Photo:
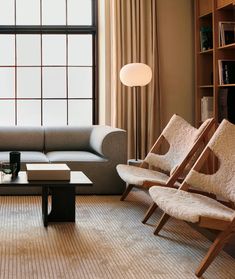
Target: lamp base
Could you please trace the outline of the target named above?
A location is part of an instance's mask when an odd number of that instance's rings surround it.
[[[133,159],[129,159],[128,161],[128,165],[135,166],[140,166],[140,165],[143,161],[144,160],[138,159],[139,160]]]

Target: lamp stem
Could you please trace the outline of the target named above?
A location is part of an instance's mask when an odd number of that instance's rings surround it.
[[[136,127],[135,142],[135,158],[137,162],[139,156],[137,155],[139,155],[138,152],[138,88],[136,85],[134,88],[135,92],[135,96],[136,112],[136,117],[135,115],[136,121]]]

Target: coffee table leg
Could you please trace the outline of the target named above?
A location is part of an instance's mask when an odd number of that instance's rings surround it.
[[[48,223],[48,186],[42,186],[42,215],[44,227],[47,227]]]
[[[61,187],[55,186],[57,187],[50,186],[49,189],[50,189],[51,197],[51,211],[48,216],[48,222],[75,222],[75,187]]]

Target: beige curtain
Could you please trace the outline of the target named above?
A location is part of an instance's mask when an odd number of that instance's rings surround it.
[[[135,150],[135,107],[133,90],[122,85],[119,79],[119,73],[121,68],[126,64],[136,62],[146,63],[152,68],[153,74],[152,82],[147,87],[142,87],[139,93],[138,123],[139,127],[139,150],[140,158],[143,158],[147,153],[159,134],[160,126],[160,98],[158,74],[158,59],[157,36],[157,19],[156,4],[157,0],[110,0],[111,36],[111,122],[113,126],[125,129],[128,133],[128,158],[134,158]]]

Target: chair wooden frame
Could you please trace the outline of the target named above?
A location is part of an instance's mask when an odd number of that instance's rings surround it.
[[[213,261],[230,238],[233,233],[235,233],[235,218],[231,221],[226,221],[214,218],[205,217],[201,215],[198,223],[195,223],[200,227],[209,229],[218,230],[219,233],[211,246],[195,272],[196,276],[200,277],[206,270]],[[206,147],[202,154],[200,156],[195,164],[192,169],[199,172],[206,161],[213,152],[209,147]],[[154,234],[157,235],[170,218],[171,216],[164,212],[154,231]],[[148,211],[145,216],[145,220],[146,222],[158,206],[156,203],[153,203],[150,207]],[[179,189],[183,191],[189,191],[190,186],[184,181]],[[235,203],[231,202],[232,206],[234,209],[234,204]]]
[[[181,163],[174,171],[169,177],[169,178],[166,183],[158,183],[158,186],[173,187],[177,181],[183,173],[184,170],[187,165],[202,143],[207,141],[209,132],[210,132],[216,121],[212,118],[207,124],[204,128],[192,147]],[[145,161],[149,153],[154,153],[158,154],[160,151],[163,143],[167,141],[163,134],[161,134],[139,167],[142,168],[149,168],[149,164]],[[122,195],[120,199],[122,201],[126,200],[125,199],[134,187],[141,188],[144,190],[148,190],[152,186],[156,185],[156,182],[145,180],[141,186],[139,185],[127,184],[125,190]],[[142,222],[145,223],[145,217]]]

